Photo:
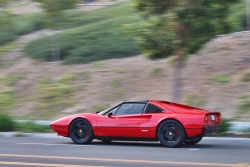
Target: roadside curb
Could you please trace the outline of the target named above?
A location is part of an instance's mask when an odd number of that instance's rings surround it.
[[[60,136],[59,136],[55,133],[31,133],[15,132],[0,132],[0,137],[25,137],[40,138],[60,138]]]

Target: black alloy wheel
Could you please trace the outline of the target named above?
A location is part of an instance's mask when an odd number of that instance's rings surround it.
[[[70,137],[74,143],[79,144],[85,144],[90,143],[93,139],[93,133],[92,128],[90,124],[87,120],[83,119],[75,119],[70,126],[69,133]]]
[[[157,135],[158,139],[161,143],[163,145],[167,147],[176,147],[182,145],[186,137],[185,132],[181,124],[178,122],[174,120],[167,120],[160,124],[160,125],[157,131]]]
[[[185,141],[184,143],[188,145],[192,145],[196,144],[201,141],[203,137],[201,135],[200,137],[196,137]]]

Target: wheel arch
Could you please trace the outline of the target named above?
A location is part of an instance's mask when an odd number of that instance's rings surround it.
[[[156,128],[155,135],[157,140],[159,140],[157,135],[158,129],[161,124],[166,121],[171,120],[178,122],[182,127],[185,133],[186,140],[187,138],[187,134],[185,129],[182,123],[178,120],[174,118],[166,118],[162,120],[158,123],[158,124]]]

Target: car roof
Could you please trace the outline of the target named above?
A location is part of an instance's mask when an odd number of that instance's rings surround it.
[[[125,100],[122,102],[127,103],[148,103],[150,101],[148,100]]]

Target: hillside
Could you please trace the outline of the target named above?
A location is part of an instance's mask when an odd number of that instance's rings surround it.
[[[174,68],[172,59],[163,59],[155,61],[148,60],[142,55],[126,58],[105,60],[81,65],[65,65],[61,62],[45,62],[28,58],[23,51],[26,44],[42,37],[55,34],[61,31],[66,31],[68,30],[53,31],[45,29],[41,30],[36,31],[20,37],[15,41],[0,47],[0,112],[7,111],[19,119],[53,119],[79,112],[92,112],[101,110],[125,99],[162,99],[171,101],[172,97],[173,74]],[[238,121],[250,121],[250,32],[241,32],[217,37],[206,44],[197,54],[189,56],[183,68],[181,77],[182,85],[182,98],[180,102],[216,111],[221,111],[224,118],[232,118]],[[24,0],[9,8],[14,13],[39,12],[38,4],[30,3],[30,0]],[[76,11],[79,23],[73,21],[73,24],[81,26],[88,20],[96,19],[100,21],[105,20],[105,17],[110,19],[110,12],[106,9],[105,14],[89,13],[89,18]],[[106,6],[79,6],[80,10],[87,11],[105,7]],[[101,4],[113,2],[107,0],[100,0],[95,2]],[[121,15],[128,16],[123,13],[132,13],[128,10],[124,11],[122,9]],[[103,48],[95,43],[96,49]],[[115,44],[121,46],[114,37]],[[118,0],[114,3],[122,2],[124,0]],[[119,5],[116,11],[120,11]],[[81,50],[83,45],[79,45]],[[109,41],[103,43],[106,45]],[[34,45],[40,46],[34,42]],[[67,40],[70,38],[63,38]]]
[[[1,91],[8,90],[14,90],[16,93],[14,106],[11,110],[11,114],[19,118],[46,119],[52,119],[78,112],[88,112],[102,109],[125,99],[161,99],[172,100],[171,89],[174,69],[171,64],[171,60],[163,59],[156,61],[147,60],[142,54],[134,57],[101,61],[88,64],[67,66],[59,63],[61,62],[43,62],[36,60],[32,60],[24,56],[21,49],[16,49],[1,56],[1,71],[0,75]],[[233,118],[238,115],[238,106],[242,101],[240,97],[244,95],[250,95],[250,83],[241,81],[245,74],[250,73],[250,31],[228,35],[216,38],[207,44],[200,52],[195,55],[190,55],[183,69],[182,78],[182,102],[199,106],[212,110],[221,111],[224,117],[229,118]],[[43,30],[23,37],[18,40],[30,40],[50,32]],[[246,111],[236,120],[250,121],[250,112]],[[222,82],[211,78],[222,75],[228,78]]]

